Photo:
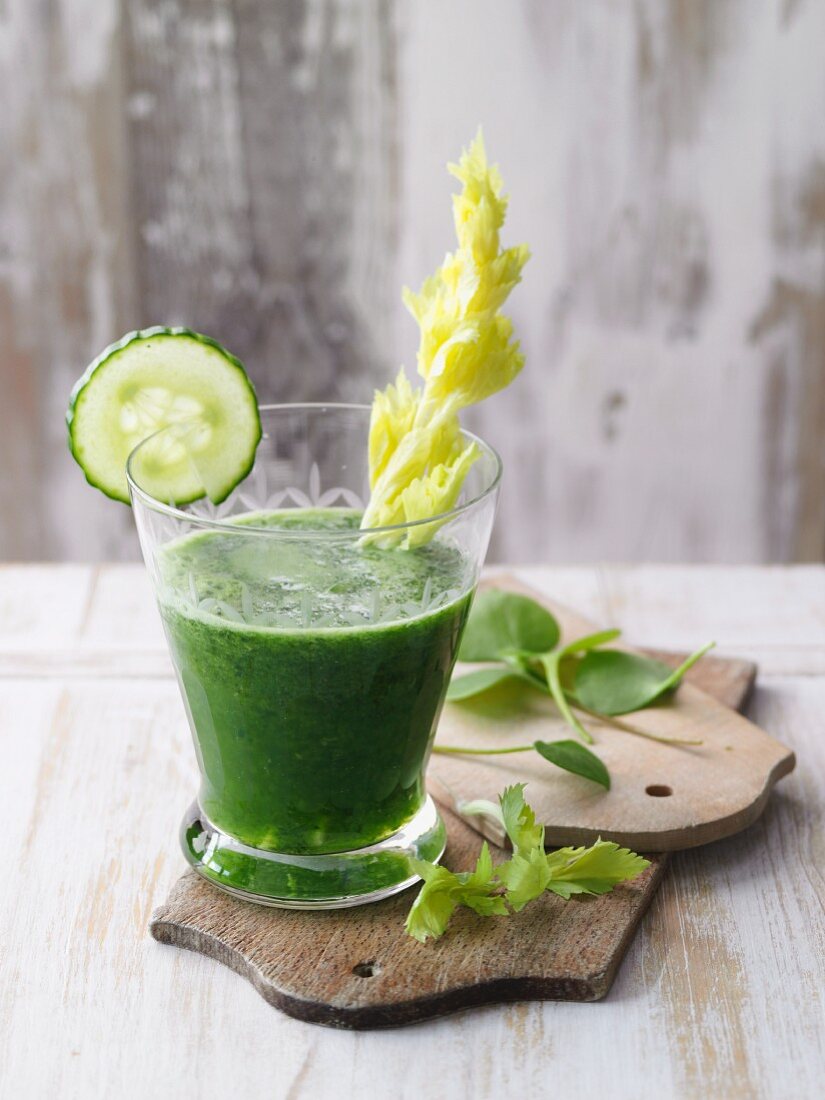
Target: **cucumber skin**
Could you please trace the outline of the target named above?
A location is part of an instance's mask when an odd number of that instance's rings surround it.
[[[239,483],[250,473],[254,464],[257,448],[262,436],[262,429],[256,391],[254,385],[241,361],[218,342],[212,338],[185,327],[171,327],[158,325],[130,332],[108,346],[93,359],[71,390],[66,416],[69,451],[83,473],[87,483],[110,499],[131,507],[131,501],[128,496],[120,496],[101,486],[91,478],[79,458],[75,445],[73,425],[77,406],[83,391],[97,369],[101,367],[113,356],[118,354],[134,342],[160,336],[185,336],[216,350],[240,372],[251,392],[258,422],[258,429],[249,464],[238,479],[215,504],[221,504]],[[207,494],[203,493],[198,496],[176,502],[179,507],[203,498]]]

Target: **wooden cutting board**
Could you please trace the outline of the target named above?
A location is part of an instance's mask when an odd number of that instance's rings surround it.
[[[565,901],[548,893],[514,918],[480,919],[467,910],[457,914],[442,940],[421,945],[404,934],[403,923],[412,898],[411,891],[364,908],[321,912],[275,910],[237,901],[187,870],[151,919],[150,932],[159,942],[198,951],[225,964],[249,980],[267,1002],[298,1019],[340,1028],[370,1029],[400,1026],[475,1006],[529,999],[599,1000],[607,993],[629,942],[665,871],[668,855],[657,855],[641,877],[606,896]],[[708,658],[693,670],[691,679],[729,707],[742,707],[753,684],[755,667],[749,662]],[[479,834],[448,808],[442,808],[449,833],[444,863],[456,871],[474,863],[481,841]],[[493,860],[506,859],[505,851],[493,847]],[[681,657],[656,654],[675,666]]]
[[[623,719],[649,734],[702,741],[694,746],[664,744],[585,719],[597,742],[593,747],[612,775],[610,792],[584,779],[556,769],[535,752],[498,756],[432,756],[427,780],[438,801],[459,811],[463,802],[479,798],[494,800],[505,786],[522,780],[528,783],[527,798],[546,827],[547,845],[587,844],[598,834],[639,851],[668,851],[692,847],[729,836],[752,823],[761,814],[773,785],[794,768],[793,752],[703,689],[712,688],[714,671],[724,679],[730,666],[709,655],[697,664],[670,702]],[[518,681],[511,681],[474,699],[445,706],[435,744],[472,747],[503,747],[569,738],[573,735],[549,697]],[[601,628],[510,578],[496,578],[495,586],[536,598],[557,615],[565,642]],[[468,820],[494,842],[504,838],[497,821],[474,817]]]

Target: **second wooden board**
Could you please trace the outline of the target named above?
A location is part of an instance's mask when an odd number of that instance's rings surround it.
[[[592,782],[556,769],[534,752],[500,756],[432,756],[427,781],[438,800],[460,813],[463,802],[481,798],[495,800],[505,785],[527,781],[528,798],[545,827],[549,845],[588,844],[597,834],[639,851],[668,851],[692,847],[726,837],[748,826],[761,814],[773,785],[795,767],[794,753],[774,738],[688,681],[669,703],[634,714],[630,720],[639,729],[658,736],[701,740],[700,746],[664,744],[592,721],[590,725],[597,742],[594,749],[611,772],[611,789],[607,791]],[[472,748],[505,747],[572,737],[550,698],[514,680],[467,701],[445,705],[436,744]],[[532,596],[550,608],[560,621],[565,641],[593,631],[593,624],[509,578],[497,578],[494,586]],[[496,821],[475,816],[465,820],[495,843],[504,838]]]

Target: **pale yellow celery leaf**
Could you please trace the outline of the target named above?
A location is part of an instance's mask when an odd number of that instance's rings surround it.
[[[401,496],[405,488],[437,466],[454,462],[460,455],[464,446],[459,420],[448,402],[444,404],[424,427],[408,431],[402,438],[376,482],[361,524],[363,528],[384,527],[405,522],[405,511]],[[389,541],[382,537],[382,545]]]
[[[522,269],[531,255],[526,245],[518,245],[505,250],[488,264],[479,269],[475,280],[473,292],[469,298],[464,312],[468,314],[485,313],[494,313],[500,308],[515,286],[520,282]]]
[[[457,318],[463,316],[469,309],[478,291],[482,269],[472,261],[466,250],[459,249],[454,253],[447,255],[438,273],[443,287],[444,297],[443,317],[452,312]]]
[[[399,494],[394,499],[380,502],[372,510],[367,522],[362,523],[362,527],[377,528],[385,528],[403,524],[404,520],[404,508]],[[376,544],[385,547],[396,545],[404,538],[404,531],[397,533],[379,535],[371,534],[363,536],[363,542]]]
[[[460,423],[457,413],[452,410],[452,403],[439,411],[430,421],[428,428],[431,434],[429,465],[431,469],[442,464],[450,464],[457,458],[464,448],[464,442],[461,432]]]
[[[420,391],[413,390],[402,367],[394,385],[390,383],[384,391],[376,391],[372,407],[369,438],[369,455],[370,485],[373,489],[402,439],[412,428],[420,398]]]
[[[443,396],[457,397],[462,407],[469,403],[464,398],[465,392],[469,389],[470,373],[476,357],[473,351],[474,347],[479,344],[481,337],[481,322],[477,319],[468,319],[453,328],[448,338],[442,342],[429,367],[427,398],[431,400],[437,400]]]
[[[394,515],[396,511],[394,504],[403,489],[413,481],[425,473],[429,465],[432,442],[432,433],[428,427],[409,430],[401,439],[372,488],[371,497],[362,519],[362,527],[384,526],[402,520],[386,519],[390,515]]]
[[[371,498],[362,520],[362,527],[386,526],[447,511],[458,498],[469,464],[461,457],[471,450],[463,447],[457,414],[462,407],[479,402],[508,385],[523,367],[524,358],[512,336],[512,323],[498,311],[517,282],[530,253],[525,245],[499,251],[499,234],[508,206],[499,169],[488,164],[481,131],[450,172],[462,182],[462,193],[453,197],[454,219],[459,246],[423,284],[418,294],[405,288],[404,301],[421,329],[416,368],[426,383],[414,400],[406,389],[401,394],[401,382],[376,397],[370,443]],[[438,525],[426,525],[407,542],[421,543],[432,537]],[[380,536],[382,544],[395,545],[403,536]],[[406,426],[406,436],[399,438],[399,427]],[[415,409],[410,421],[409,412],[415,399]]]
[[[454,263],[454,257],[448,256],[443,267],[433,276],[427,279],[418,294],[405,287],[402,299],[420,327],[420,341],[417,356],[417,369],[422,378],[427,379],[433,358],[460,322],[468,304],[478,290],[478,277],[472,264]],[[448,275],[443,274],[446,266]]]
[[[453,197],[455,225],[461,251],[468,251],[477,265],[481,266],[492,261],[499,252],[499,231],[503,218],[499,221],[499,212],[486,195],[474,200],[465,194]]]
[[[465,219],[464,227],[468,235],[459,250],[446,256],[441,268],[423,283],[420,293],[404,290],[404,301],[419,325],[421,333],[417,365],[419,373],[428,380],[447,342],[457,337],[457,332],[465,322],[482,323],[494,315],[521,277],[521,271],[530,254],[526,246],[514,246],[499,254],[497,239],[493,251],[485,243],[476,247],[473,241],[489,235],[490,209],[489,204],[481,210],[478,220]],[[470,193],[466,200],[472,205],[473,197]],[[493,190],[488,180],[487,191]]]
[[[497,314],[491,320],[466,322],[443,346],[433,361],[428,387],[427,398],[438,401],[449,398],[463,406],[478,403],[507,386],[522,369],[525,360],[518,343],[512,340],[512,323],[505,315]]]
[[[438,419],[426,428],[411,432],[390,461],[372,495],[361,525],[365,527],[390,527],[434,515],[451,508],[458,497],[466,472],[478,456],[474,443],[465,448],[458,416],[454,414],[446,415],[442,412]],[[386,549],[395,546],[405,539],[405,531],[366,536],[366,540]],[[428,541],[440,525],[420,529],[420,537],[414,540],[415,545]],[[418,476],[411,476],[411,470],[419,470]],[[454,485],[450,479],[451,473],[455,480]]]
[[[478,268],[472,262],[462,262],[461,252],[449,257],[438,274],[427,280],[418,294],[406,289],[403,296],[406,305],[419,324],[421,332],[417,363],[418,371],[425,380],[429,378],[435,360],[445,344],[465,321],[481,323],[483,319],[475,315],[494,315],[521,278],[521,272],[530,255],[528,247],[521,245],[507,249],[488,264]]]
[[[452,253],[448,253],[440,268],[425,283],[419,296],[418,311],[412,311],[417,318],[423,331],[434,325],[442,325],[450,320],[457,321],[466,313],[478,290],[481,277],[482,266],[475,263],[470,252],[465,249],[459,249]]]
[[[404,511],[404,523],[411,523],[448,512],[456,505],[468,471],[479,455],[476,444],[470,444],[450,463],[439,464],[423,477],[412,482],[401,494]],[[439,521],[409,528],[406,535],[405,548],[411,549],[429,542],[444,521]]]
[[[482,134],[480,130],[468,149],[463,152],[458,164],[448,164],[448,169],[463,185],[462,193],[453,197],[453,209],[456,232],[460,246],[471,250],[477,264],[491,261],[497,255],[499,247],[499,231],[505,219],[508,201],[502,193],[503,183],[497,167],[488,165]]]
[[[416,292],[407,287],[402,290],[402,299],[407,308],[421,328],[425,327],[431,316],[436,300],[443,297],[449,285],[442,273],[446,264],[453,259],[449,254],[445,259],[445,264],[432,275],[426,278],[421,287],[420,291]]]

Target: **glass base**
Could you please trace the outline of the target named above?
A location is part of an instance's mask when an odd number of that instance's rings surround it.
[[[419,881],[419,876],[411,872],[408,862],[409,856],[437,863],[443,853],[446,843],[446,830],[432,799],[428,796],[424,806],[402,829],[379,843],[357,850],[313,856],[271,852],[247,846],[219,829],[207,818],[195,800],[182,821],[180,836],[184,855],[195,870],[210,882],[229,893],[244,900],[270,906],[299,909],[332,909],[366,904],[394,895]]]

